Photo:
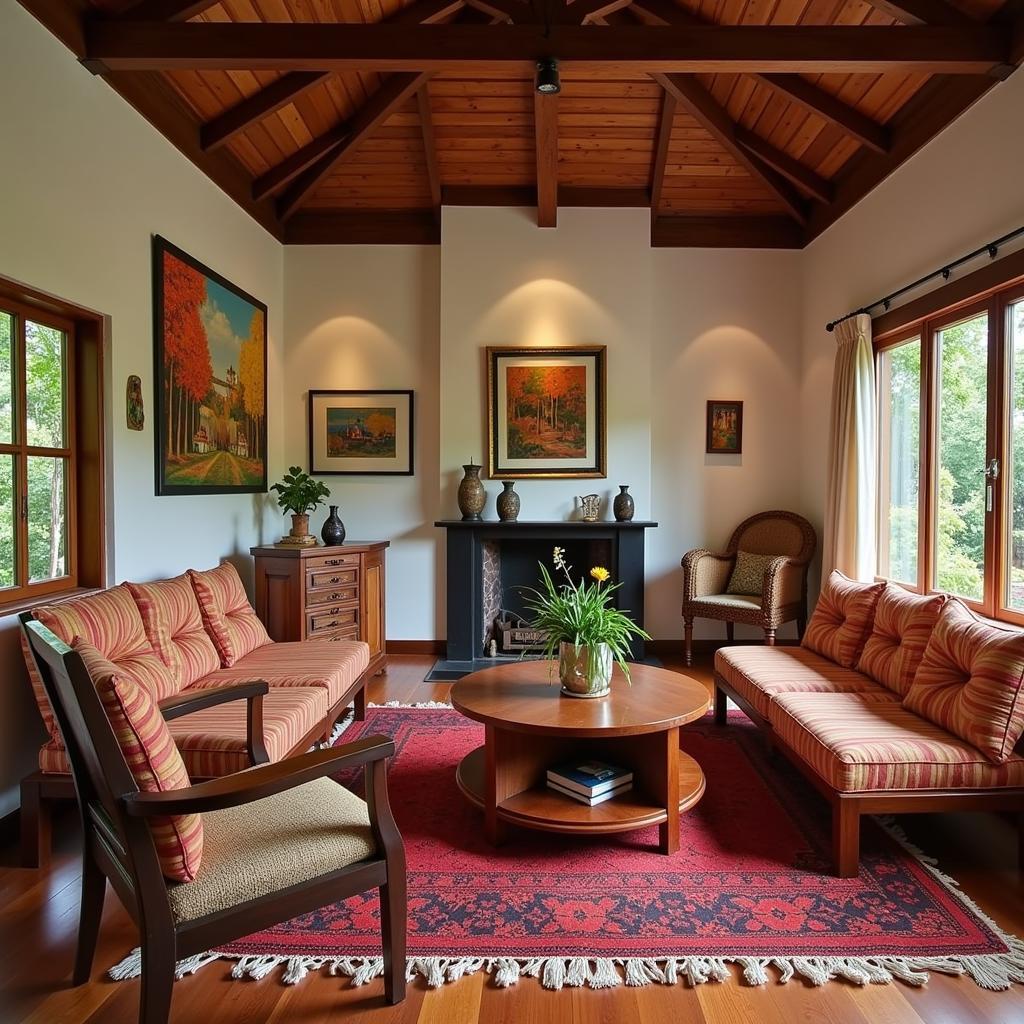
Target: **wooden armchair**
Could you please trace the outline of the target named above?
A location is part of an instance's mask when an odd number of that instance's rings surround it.
[[[725,620],[728,641],[733,642],[735,622],[751,624],[763,628],[766,644],[774,646],[777,627],[795,619],[801,637],[807,621],[807,571],[816,547],[816,533],[808,521],[795,513],[783,511],[767,511],[755,515],[742,522],[733,533],[725,552],[717,554],[703,548],[687,552],[682,559],[683,579],[682,615],[684,622],[685,662],[692,664],[692,638],[694,617]],[[760,595],[727,593],[738,551],[764,556],[777,556],[766,566]]]
[[[82,658],[40,623],[26,622],[27,634],[69,756],[83,827],[82,897],[73,984],[86,983],[91,973],[107,879],[139,929],[142,965],[140,1024],[166,1024],[177,961],[376,886],[380,889],[385,997],[390,1004],[401,1002],[405,996],[406,880],[404,847],[388,803],[385,760],[396,752],[392,740],[372,736],[341,747],[315,751],[178,790],[143,792],[137,787]],[[170,883],[163,876],[148,823],[152,817],[202,812],[205,837],[201,868],[194,882]],[[365,767],[366,804],[326,776],[359,764]],[[267,688],[265,681],[230,688],[253,707]],[[187,713],[180,701],[171,713]]]

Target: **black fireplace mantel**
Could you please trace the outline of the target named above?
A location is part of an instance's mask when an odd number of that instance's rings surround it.
[[[548,542],[553,546],[561,542],[585,541],[605,542],[609,548],[608,567],[615,581],[621,584],[615,595],[616,605],[628,610],[631,617],[642,627],[644,621],[645,531],[659,525],[652,521],[556,521],[438,520],[434,525],[447,531],[447,658],[435,665],[431,679],[455,679],[495,661],[484,656],[481,639],[486,627],[484,620],[483,565],[485,544],[505,541]],[[645,654],[643,641],[633,641],[631,653],[633,660],[643,660]]]

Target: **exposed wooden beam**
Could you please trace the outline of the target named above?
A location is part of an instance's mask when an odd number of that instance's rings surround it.
[[[652,217],[656,217],[661,203],[661,195],[668,158],[673,124],[678,102],[673,94],[663,89],[662,93],[657,135],[652,165],[650,184],[650,204]]]
[[[599,20],[629,6],[633,0],[574,0],[565,7],[566,19],[573,23],[580,24]]]
[[[922,25],[943,26],[969,26],[978,22],[944,0],[866,0],[870,5],[890,17],[906,25],[918,26]]]
[[[348,122],[343,122],[324,134],[316,138],[254,180],[252,184],[252,195],[255,200],[261,200],[280,191],[291,181],[321,158],[341,145],[352,132]]]
[[[443,205],[450,206],[511,207],[532,207],[536,205],[536,190],[527,186],[443,186]],[[593,188],[562,185],[558,191],[558,207],[585,208],[645,208],[649,206],[649,196],[647,188]]]
[[[436,24],[445,21],[448,17],[457,13],[464,7],[464,0],[413,0],[415,1],[387,16],[383,21],[388,24],[402,25]]]
[[[338,164],[351,157],[362,143],[400,106],[425,84],[430,73],[400,73],[391,77],[364,104],[347,123],[348,134],[340,145],[330,149],[318,160],[301,173],[290,185],[277,203],[277,214],[282,221],[287,221],[307,197],[331,172]]]
[[[297,214],[288,221],[284,233],[284,244],[424,244],[435,245],[440,243],[440,227],[432,210],[409,210],[355,211],[329,211]]]
[[[536,18],[530,5],[522,0],[466,0],[467,5],[501,21],[520,24],[533,22]]]
[[[741,126],[736,127],[736,138],[738,142],[784,177],[814,198],[825,203],[830,203],[834,195],[834,188],[830,182],[794,158],[780,150],[755,133]]]
[[[534,90],[535,144],[537,188],[537,219],[539,227],[555,227],[557,223],[558,185],[558,94],[544,94]]]
[[[802,248],[804,243],[801,230],[794,221],[786,217],[742,216],[660,216],[652,219],[651,245],[655,247],[769,248],[792,249]]]
[[[654,75],[655,79],[666,91],[670,92],[703,127],[712,134],[733,157],[756,179],[761,181],[783,204],[790,213],[802,223],[806,221],[807,214],[805,201],[778,172],[766,164],[741,143],[737,135],[737,126],[709,92],[693,76],[669,75]]]
[[[613,31],[587,26],[483,25],[318,24],[97,22],[86,27],[87,63],[95,71],[208,69],[249,70],[469,71],[487,73],[504,69],[530,75],[538,57],[555,54],[564,63],[603,73],[894,72],[985,74],[1009,60],[1010,34],[983,25],[961,28],[858,26],[824,26],[702,25],[690,27],[629,25]]]
[[[417,100],[431,200],[436,219],[440,222],[442,189],[430,100],[427,84],[424,84],[417,93]]]
[[[221,146],[250,126],[292,102],[313,86],[330,77],[328,72],[295,71],[289,72],[252,95],[242,100],[202,126],[200,130],[200,146],[205,151],[211,151]]]
[[[200,14],[220,1],[218,0],[141,0],[141,2],[134,4],[112,16],[112,20],[120,20],[164,22],[184,21]]]

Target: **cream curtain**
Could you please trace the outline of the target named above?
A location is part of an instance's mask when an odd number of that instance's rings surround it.
[[[876,566],[876,516],[875,512],[876,462],[876,398],[874,360],[871,339],[871,318],[864,313],[837,324],[835,331],[837,345],[832,391],[829,458],[824,534],[822,579],[834,568],[856,579],[869,580],[874,577]]]

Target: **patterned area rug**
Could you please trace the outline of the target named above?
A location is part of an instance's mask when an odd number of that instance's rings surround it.
[[[455,786],[454,770],[461,757],[483,741],[483,728],[446,708],[379,707],[344,732],[344,742],[372,733],[392,736],[399,750],[388,777],[392,804],[407,847],[409,879],[409,975],[422,974],[433,987],[483,969],[501,986],[513,984],[522,974],[537,976],[547,988],[728,980],[728,963],[738,964],[749,985],[801,976],[818,985],[839,977],[861,984],[894,979],[922,985],[929,970],[969,974],[979,985],[996,990],[1024,980],[1024,943],[1003,933],[944,876],[890,827],[864,819],[860,877],[840,880],[829,874],[829,817],[823,800],[787,764],[767,761],[761,739],[742,714],[733,713],[728,728],[715,727],[710,717],[685,728],[682,746],[704,767],[708,790],[700,803],[682,817],[680,852],[667,858],[657,852],[657,828],[610,837],[576,838],[511,829],[508,844],[494,851],[482,837],[482,813],[468,805]],[[364,983],[382,972],[377,897],[370,893],[295,919],[179,965],[179,974],[188,973],[219,957],[235,958],[235,977],[262,977],[282,966],[288,983],[322,967]],[[137,952],[113,970],[114,977],[129,977],[138,970]],[[360,790],[360,772],[340,776],[341,783]]]

